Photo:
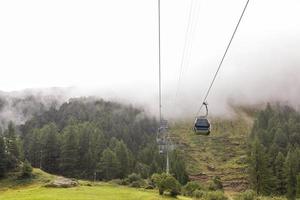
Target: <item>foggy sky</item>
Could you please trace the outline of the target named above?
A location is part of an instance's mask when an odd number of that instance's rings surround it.
[[[157,24],[157,0],[147,0],[73,1],[13,1],[0,1],[0,90],[5,91],[21,90],[27,88],[70,87],[74,88],[65,96],[97,95],[111,99],[115,99],[141,105],[153,113],[157,113],[158,93]],[[250,0],[248,8],[208,100],[211,113],[225,113],[228,101],[252,104],[268,101],[283,101],[299,106],[300,82],[299,78],[300,66],[300,0]],[[202,97],[207,89],[246,1],[238,0],[162,0],[162,60],[163,112],[166,117],[178,116],[191,117],[195,115],[201,103]],[[177,99],[176,94],[187,25],[189,17],[189,9],[193,4],[191,28],[188,32],[188,51],[185,55],[182,78]]]

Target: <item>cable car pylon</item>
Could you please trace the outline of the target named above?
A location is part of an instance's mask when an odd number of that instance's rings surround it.
[[[159,149],[159,153],[162,154],[166,154],[166,173],[169,174],[170,163],[169,162],[169,142],[168,125],[168,121],[163,119],[162,114],[162,99],[161,80],[161,4],[160,0],[158,0],[158,53],[159,73],[159,127],[157,131],[157,138],[156,138]]]

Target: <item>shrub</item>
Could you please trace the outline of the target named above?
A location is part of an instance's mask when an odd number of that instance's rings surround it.
[[[190,181],[192,182],[188,182],[183,188],[184,195],[188,196],[192,196],[194,191],[197,190],[201,189],[201,187],[198,182],[194,181]]]
[[[131,183],[142,180],[141,176],[139,174],[133,173],[129,175],[128,176],[128,182]]]
[[[204,192],[204,191],[198,189],[194,191],[193,192],[192,196],[195,198],[199,199],[203,197],[205,193]]]
[[[139,182],[141,181],[135,181],[131,183],[130,186],[131,187],[138,188],[142,187],[141,183]]]
[[[159,187],[159,185],[161,181],[162,177],[161,174],[156,173],[152,175],[150,179],[153,184],[157,187]]]
[[[153,174],[151,178],[152,182],[154,182],[156,186],[159,190],[159,194],[162,195],[163,195],[164,191],[166,191],[170,192],[170,195],[174,197],[176,197],[179,193],[180,195],[181,186],[179,182],[172,176],[168,174],[164,173],[160,174]]]
[[[215,176],[213,179],[213,183],[214,183],[217,190],[222,190],[223,189],[223,185],[220,177],[219,176]]]
[[[30,178],[32,176],[32,172],[33,170],[31,165],[26,159],[24,163],[23,162],[22,171],[22,178]]]
[[[114,179],[108,182],[111,182],[109,183],[120,185],[124,185],[122,184],[123,180],[119,179]]]
[[[211,191],[216,191],[217,190],[217,186],[213,181],[209,181],[208,184],[208,189]]]
[[[211,192],[207,192],[205,196],[205,199],[210,200],[226,200],[228,199],[224,194],[222,191],[213,191]]]
[[[297,177],[296,191],[296,198],[300,198],[300,174],[298,174]]]
[[[237,198],[235,199],[238,200],[254,200],[256,199],[256,195],[255,191],[251,190],[247,190],[244,192],[239,194]]]

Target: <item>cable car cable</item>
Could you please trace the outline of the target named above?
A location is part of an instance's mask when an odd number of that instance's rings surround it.
[[[177,99],[178,94],[180,86],[182,76],[183,72],[183,69],[185,58],[186,53],[188,44],[188,36],[190,32],[191,28],[190,27],[192,23],[191,24],[192,18],[192,12],[193,8],[194,0],[191,0],[191,4],[189,8],[188,24],[187,25],[185,34],[185,38],[183,52],[181,58],[180,69],[178,81],[176,92],[175,99]]]
[[[158,54],[159,70],[159,120],[161,125],[162,119],[162,105],[161,88],[161,15],[160,17],[161,11],[160,0],[158,0]]]
[[[233,33],[224,53],[222,58],[218,66],[218,68],[214,76],[206,93],[204,98],[203,99],[202,103],[197,113],[196,116],[198,116],[204,104],[203,103],[206,102],[208,96],[212,88],[218,74],[225,58],[233,40],[235,35],[237,31],[241,21],[247,8],[248,4],[250,0],[247,0],[247,1],[241,15]]]

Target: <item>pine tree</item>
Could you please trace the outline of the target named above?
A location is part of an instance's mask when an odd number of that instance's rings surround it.
[[[283,154],[284,153],[279,152],[277,156],[276,155],[275,163],[275,167],[276,185],[276,192],[280,195],[284,195],[286,192],[286,181],[285,170],[284,166],[285,158]]]
[[[287,155],[285,163],[285,172],[287,180],[287,198],[293,200],[294,200],[296,196],[297,176],[298,160],[297,155],[295,151],[290,150]]]
[[[122,140],[119,142],[118,142],[115,148],[116,158],[117,156],[118,161],[120,164],[120,178],[123,178],[127,176],[129,172],[129,151],[127,147]]]
[[[117,159],[116,155],[113,151],[108,148],[103,151],[101,159],[99,164],[98,167],[99,172],[102,178],[106,180],[110,180],[116,178],[118,178],[117,177],[119,173],[120,165]]]
[[[7,160],[6,149],[5,145],[4,138],[1,133],[0,136],[0,178],[4,176],[6,172],[7,164]]]
[[[19,148],[17,140],[16,131],[13,123],[11,121],[8,126],[8,128],[5,134],[6,136],[6,145],[8,153],[8,167],[12,169],[17,167],[17,166],[19,163],[19,154],[20,156]]]
[[[298,174],[297,177],[297,181],[296,194],[296,198],[300,198],[300,174]]]
[[[57,128],[56,128],[55,124],[51,123],[52,124],[46,125],[44,126],[41,131],[42,131],[43,139],[43,149],[41,153],[42,157],[42,169],[48,172],[53,173],[57,172],[58,171],[59,163],[59,151],[60,145],[59,145]]]
[[[91,138],[92,129],[91,125],[88,123],[84,123],[79,125],[79,132],[78,151],[78,168],[82,177],[87,178],[92,177],[94,170],[95,162],[93,158],[92,159],[91,142],[90,136]]]
[[[78,145],[77,130],[75,125],[69,125],[64,129],[63,134],[61,151],[60,164],[61,171],[64,175],[69,176],[73,176],[75,175],[77,170],[78,156],[78,149],[77,151]]]
[[[249,167],[250,176],[250,180],[253,188],[256,192],[258,194],[268,194],[272,191],[270,186],[271,180],[270,181],[271,174],[269,169],[268,168],[268,159],[265,152],[264,148],[260,143],[258,139],[254,139],[256,140],[253,142],[251,151]]]
[[[186,167],[184,159],[180,153],[179,150],[175,150],[171,153],[170,157],[171,167],[171,173],[174,174],[175,178],[183,185],[187,183],[188,179],[188,175],[186,169]]]
[[[32,176],[32,172],[33,170],[31,165],[26,159],[24,163],[23,162],[22,171],[22,178],[30,178]]]
[[[274,137],[274,141],[281,149],[285,149],[288,143],[288,138],[286,132],[285,134],[281,128],[278,128],[276,132]]]
[[[27,157],[30,162],[31,163],[33,167],[41,167],[42,161],[41,156],[42,158],[42,148],[41,133],[40,129],[34,129],[30,135],[27,150],[28,151],[28,155]]]

